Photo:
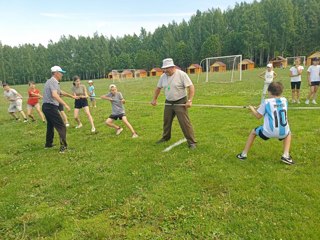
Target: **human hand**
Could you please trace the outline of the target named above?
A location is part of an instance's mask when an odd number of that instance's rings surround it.
[[[187,101],[185,105],[186,108],[191,108],[192,106],[192,101]]]
[[[151,103],[152,106],[156,106],[157,104],[157,100],[152,100]]]
[[[70,109],[69,105],[66,104],[65,107],[69,113]]]

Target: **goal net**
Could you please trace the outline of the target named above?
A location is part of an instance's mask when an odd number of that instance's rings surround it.
[[[231,83],[237,81],[242,81],[242,55],[230,55],[232,56],[227,56],[211,57],[203,59],[200,63],[200,65],[204,71],[198,75],[198,82],[204,82],[227,83]]]
[[[304,66],[306,65],[306,57],[304,56],[296,56],[292,57],[287,57],[286,60],[287,58],[287,63],[288,67],[289,67],[293,66],[295,61],[297,58],[300,59],[300,64]]]

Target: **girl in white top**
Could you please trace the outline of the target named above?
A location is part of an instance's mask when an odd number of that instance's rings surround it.
[[[307,97],[305,104],[309,104],[310,99],[312,98],[312,102],[313,104],[317,104],[316,100],[316,95],[320,82],[320,70],[319,59],[317,58],[313,58],[312,61],[313,65],[309,66],[308,71],[307,69],[308,74],[307,81],[308,79],[308,84],[310,87],[310,91]]]
[[[264,79],[264,85],[262,93],[261,102],[261,104],[264,100],[266,96],[267,92],[267,90],[269,86],[277,76],[277,75],[273,70],[273,66],[270,62],[268,65],[267,63],[267,67],[266,71],[262,72],[259,76],[260,78]]]
[[[301,79],[301,75],[304,68],[304,67],[300,65],[300,58],[296,58],[295,61],[295,65],[290,68],[290,72],[289,76],[291,77],[291,81],[292,99],[292,103],[300,103],[300,95]]]

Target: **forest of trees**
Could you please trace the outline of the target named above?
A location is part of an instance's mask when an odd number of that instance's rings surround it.
[[[313,52],[320,49],[320,0],[262,0],[251,3],[243,3],[237,4],[232,8],[222,11],[214,7],[204,12],[197,11],[189,20],[179,23],[173,22],[167,25],[160,26],[152,33],[148,32],[142,27],[139,35],[126,35],[122,37],[106,37],[102,34],[96,33],[91,37],[76,36],[62,36],[58,42],[49,41],[48,46],[30,44],[26,44],[15,47],[2,45],[0,40],[0,80],[13,84],[23,84],[29,81],[44,82],[50,75],[49,68],[54,65],[58,65],[67,70],[66,79],[70,79],[74,75],[80,75],[82,79],[90,79],[103,78],[111,69],[144,69],[149,70],[154,67],[159,67],[163,58],[172,57],[178,66],[185,68],[192,63],[199,63],[204,57],[240,54],[252,60],[259,66],[265,65],[269,59],[279,55],[285,56],[309,55]]]

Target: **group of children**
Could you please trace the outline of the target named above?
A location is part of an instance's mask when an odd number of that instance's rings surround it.
[[[8,110],[9,114],[13,116],[17,120],[21,120],[15,113],[19,112],[23,118],[24,122],[28,122],[28,117],[33,121],[35,121],[32,110],[35,108],[43,122],[45,122],[45,118],[40,106],[40,100],[42,96],[36,87],[34,82],[29,82],[27,109],[27,116],[22,109],[22,95],[12,88],[6,83],[3,84],[4,94],[5,97],[10,103]],[[92,116],[90,112],[87,99],[90,98],[91,106],[95,108],[96,106],[96,97],[94,85],[92,80],[87,81],[89,85],[88,89],[82,84],[79,76],[74,76],[73,79],[72,95],[62,90],[60,95],[69,97],[74,99],[74,118],[77,123],[76,130],[83,126],[80,120],[79,115],[80,108],[84,110],[91,125],[91,131],[93,134],[96,130]],[[112,114],[105,120],[106,125],[116,130],[116,135],[119,135],[124,129],[112,122],[115,120],[120,119],[128,127],[132,134],[132,138],[136,138],[139,136],[127,119],[124,108],[125,100],[120,92],[117,91],[116,85],[112,84],[109,87],[109,93],[100,97],[110,101],[112,105]],[[70,126],[66,113],[64,111],[63,105],[59,105],[59,112],[67,128]]]

